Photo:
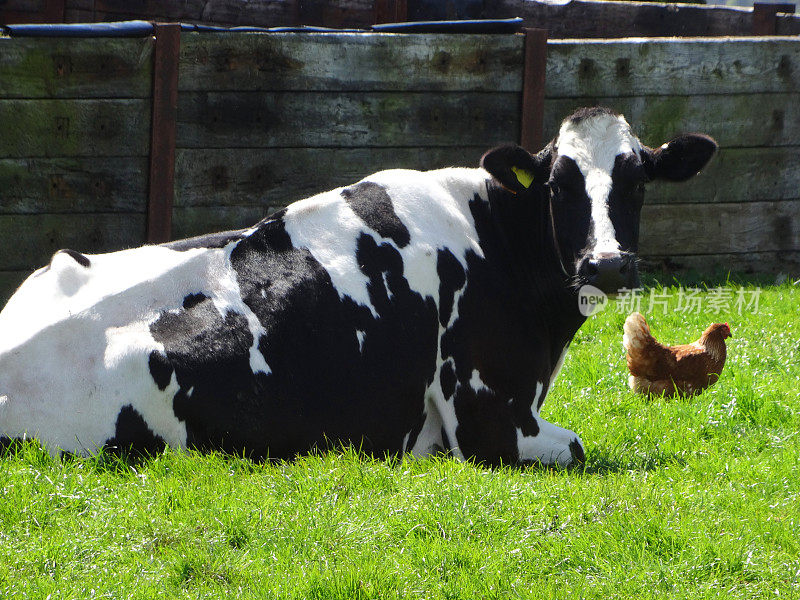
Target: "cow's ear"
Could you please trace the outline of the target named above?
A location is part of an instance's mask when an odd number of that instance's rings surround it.
[[[707,164],[718,148],[717,143],[711,137],[700,134],[686,134],[675,138],[656,149],[645,148],[644,165],[649,179],[664,179],[678,182],[687,180],[695,175]]]
[[[534,182],[543,183],[547,180],[550,157],[550,151],[549,147],[534,156],[518,145],[505,145],[493,149],[484,154],[479,165],[492,175],[502,186],[515,193],[523,192],[531,187]]]

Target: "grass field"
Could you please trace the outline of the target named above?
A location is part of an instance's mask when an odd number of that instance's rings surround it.
[[[712,321],[729,321],[733,332],[727,365],[719,383],[699,396],[675,400],[645,399],[628,392],[620,330],[625,316],[614,302],[579,331],[558,381],[543,410],[543,416],[580,434],[588,450],[585,468],[565,471],[536,468],[491,470],[447,458],[377,461],[348,450],[279,464],[257,464],[238,458],[171,451],[137,463],[106,458],[54,460],[29,443],[0,457],[0,598],[565,598],[800,598],[800,286],[790,282],[763,288],[756,306],[736,306],[736,298],[753,300],[757,287],[728,283],[718,292],[702,292],[699,314],[677,312],[678,288],[653,288],[654,311],[649,311],[649,289],[641,299],[655,336],[667,343],[691,342]],[[721,312],[710,312],[713,295]]]

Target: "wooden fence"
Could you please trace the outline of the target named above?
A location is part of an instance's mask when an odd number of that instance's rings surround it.
[[[800,18],[790,14],[794,12],[794,4],[756,3],[755,9],[705,5],[577,0],[556,3],[543,0],[168,0],[4,0],[0,5],[0,23],[61,22],[93,22],[140,19],[233,26],[237,25],[266,27],[304,25],[364,28],[376,23],[452,19],[490,19],[523,17],[525,27],[548,29],[551,38],[592,38],[686,36],[800,35]]]
[[[524,35],[455,35],[185,33],[180,36],[172,223],[174,238],[251,224],[276,207],[320,191],[353,182],[371,172],[388,167],[433,168],[450,165],[474,165],[487,147],[520,138],[525,61]],[[560,120],[578,106],[603,104],[624,112],[644,142],[655,147],[681,131],[706,131],[721,143],[721,152],[705,172],[687,185],[652,184],[643,217],[640,249],[652,265],[800,273],[800,171],[797,160],[800,123],[800,38],[552,40],[548,43],[543,110],[544,136],[553,136]],[[154,38],[125,39],[0,38],[0,252],[0,297],[5,298],[31,269],[45,264],[56,249],[67,247],[94,253],[141,244],[146,238],[152,143]]]

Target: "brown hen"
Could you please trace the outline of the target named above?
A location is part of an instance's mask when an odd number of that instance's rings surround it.
[[[642,314],[635,312],[628,316],[624,325],[623,345],[627,353],[627,365],[630,372],[629,385],[633,391],[651,395],[673,396],[677,393],[688,395],[697,394],[717,381],[723,369],[726,358],[726,346],[725,339],[732,336],[728,323],[714,323],[707,328],[698,340],[689,344],[674,346],[666,346],[660,343],[651,335],[649,327]]]

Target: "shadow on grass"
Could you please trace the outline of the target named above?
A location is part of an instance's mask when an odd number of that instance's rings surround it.
[[[685,466],[687,462],[685,458],[676,454],[672,454],[656,451],[644,453],[608,448],[596,448],[588,453],[587,460],[581,470],[586,475],[602,475],[635,472],[650,472],[662,469],[669,466]]]
[[[339,459],[383,463],[390,469],[402,469],[411,461],[421,464],[455,461],[475,468],[496,471],[574,473],[589,475],[601,475],[632,472],[650,472],[674,465],[683,466],[687,461],[681,456],[657,451],[643,452],[630,449],[603,447],[590,450],[584,462],[568,467],[562,467],[532,462],[508,464],[490,464],[472,459],[461,461],[445,450],[423,458],[416,458],[409,455],[372,453],[354,445],[338,444],[328,449],[316,448],[288,459],[280,458],[251,457],[223,452],[218,450],[183,450],[182,452],[209,457],[214,456],[235,466],[236,470],[258,470],[260,465],[285,463],[290,464],[306,459]],[[175,451],[167,447],[159,453],[107,447],[88,457],[64,452],[52,457],[37,440],[0,438],[0,460],[9,459],[22,460],[33,466],[44,467],[59,463],[67,464],[78,462],[98,473],[122,474],[135,472],[150,464],[164,454]]]

